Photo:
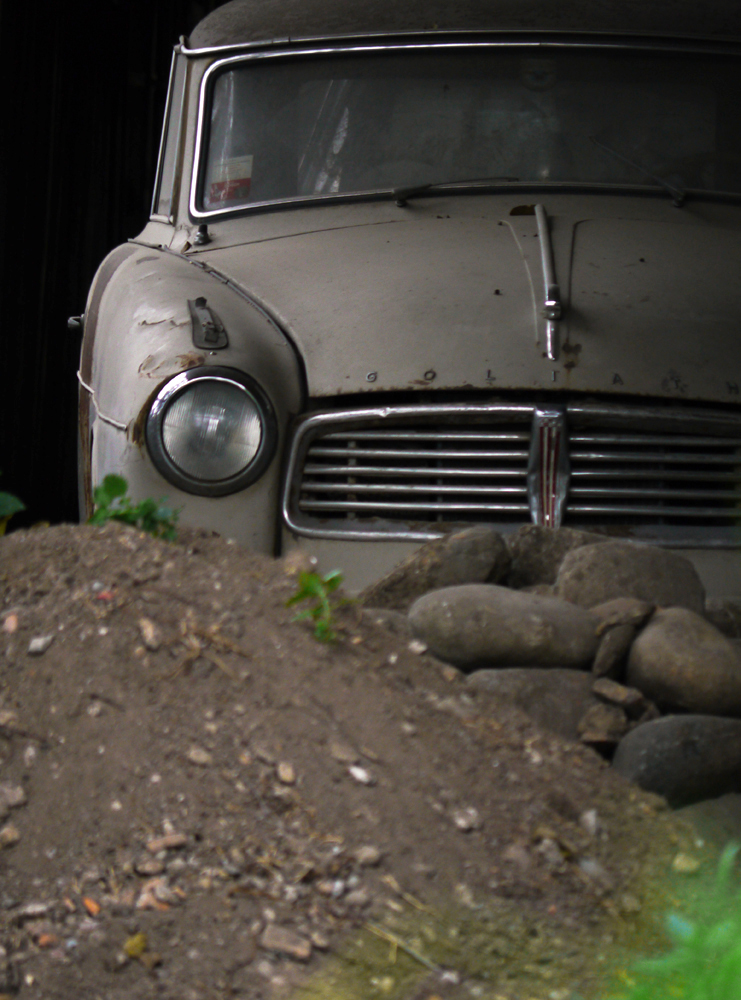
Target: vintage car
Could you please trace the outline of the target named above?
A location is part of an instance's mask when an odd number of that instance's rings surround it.
[[[111,471],[126,475],[133,497],[169,497],[185,524],[208,527],[264,553],[304,548],[359,588],[425,541],[462,524],[483,523],[509,533],[525,523],[572,526],[682,550],[695,563],[711,593],[741,596],[741,3],[724,0],[624,3],[604,0],[234,0],[210,14],[175,49],[151,218],[139,236],[109,254],[94,280],[86,307],[80,373],[81,492],[83,517],[91,509],[91,488]]]

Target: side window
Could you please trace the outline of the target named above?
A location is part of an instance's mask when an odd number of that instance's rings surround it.
[[[175,172],[180,143],[182,116],[187,60],[182,54],[176,52],[173,56],[159,157],[158,168],[152,207],[152,216],[170,221],[172,213],[173,202],[176,195]]]

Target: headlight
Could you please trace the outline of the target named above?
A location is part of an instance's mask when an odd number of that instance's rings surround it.
[[[274,454],[277,441],[277,425],[272,406],[266,394],[254,380],[240,372],[215,366],[188,370],[169,381],[158,393],[151,405],[146,425],[146,441],[152,459],[159,472],[172,483],[187,492],[209,496],[225,495],[245,488],[263,473]]]

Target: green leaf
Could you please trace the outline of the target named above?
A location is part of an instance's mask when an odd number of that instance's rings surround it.
[[[5,492],[0,492],[0,519],[8,518],[17,513],[26,509],[21,500],[13,495]]]

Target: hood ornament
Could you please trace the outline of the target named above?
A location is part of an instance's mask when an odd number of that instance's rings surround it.
[[[568,435],[565,413],[557,408],[536,408],[533,417],[527,479],[529,505],[533,524],[556,529],[560,527],[567,497],[570,474],[570,465],[568,449]]]

